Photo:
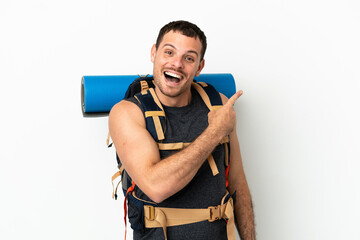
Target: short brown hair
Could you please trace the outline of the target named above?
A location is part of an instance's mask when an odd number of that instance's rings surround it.
[[[177,31],[181,33],[186,36],[191,37],[197,39],[198,37],[202,45],[201,56],[201,60],[203,60],[207,46],[207,44],[206,37],[204,33],[199,27],[194,24],[187,21],[181,20],[177,21],[173,21],[167,24],[161,28],[156,42],[156,48],[157,50],[162,40],[164,35],[169,32],[172,31],[176,32]]]

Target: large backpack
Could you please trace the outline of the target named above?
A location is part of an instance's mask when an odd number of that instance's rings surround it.
[[[173,209],[169,210],[157,207],[155,203],[144,201],[135,196],[134,189],[136,184],[126,172],[117,154],[116,155],[119,170],[112,176],[113,192],[113,198],[117,199],[117,190],[121,181],[122,187],[125,198],[124,203],[124,210],[125,230],[126,228],[126,218],[127,210],[126,203],[127,201],[138,209],[138,216],[135,221],[129,219],[132,229],[142,231],[147,227],[163,227],[166,239],[166,226],[172,226],[185,224],[199,221],[197,216],[202,215],[209,215],[211,219],[207,218],[201,220],[207,220],[212,221],[223,218],[227,218],[229,231],[228,238],[232,239],[231,235],[234,235],[233,223],[232,208],[233,203],[230,194],[227,193],[224,197],[221,205],[204,209],[192,209],[191,215],[197,218],[188,220],[180,219],[175,223],[163,222],[155,219],[155,211],[160,211],[166,215],[176,214]],[[124,99],[135,97],[142,106],[144,111],[146,127],[149,132],[158,145],[159,151],[176,150],[180,150],[191,144],[182,142],[172,143],[165,143],[161,142],[165,139],[164,129],[166,129],[165,113],[161,104],[154,91],[154,86],[153,77],[146,76],[135,79],[126,92]],[[212,85],[194,80],[192,87],[196,89],[209,110],[216,110],[222,107],[222,101],[220,95]],[[228,186],[228,182],[227,178],[229,169],[230,157],[230,151],[229,137],[227,136],[218,144],[224,144],[225,153],[226,179],[226,187]],[[212,154],[207,159],[214,176],[219,173]],[[113,183],[119,176],[121,179],[115,187]],[[112,144],[108,145],[109,136],[106,144],[110,147]],[[223,210],[219,212],[218,208]]]

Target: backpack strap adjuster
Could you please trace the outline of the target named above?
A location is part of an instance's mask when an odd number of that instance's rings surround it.
[[[144,211],[147,211],[147,214],[144,214],[147,219],[151,221],[153,221],[155,218],[155,210],[154,206],[149,205],[145,205],[147,206],[144,206]]]
[[[148,85],[147,81],[143,80],[140,81],[141,88],[141,92],[145,91],[149,89],[149,85]]]

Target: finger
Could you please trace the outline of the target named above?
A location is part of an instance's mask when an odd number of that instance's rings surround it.
[[[234,105],[236,101],[243,93],[243,92],[244,91],[240,90],[234,94],[228,101],[226,104],[229,104]]]

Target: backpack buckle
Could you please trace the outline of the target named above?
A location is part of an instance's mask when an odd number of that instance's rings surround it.
[[[155,218],[155,207],[150,205],[145,205],[144,208],[145,214],[144,214],[147,219],[151,221],[153,221]]]
[[[218,220],[222,218],[221,209],[221,207],[220,206],[210,207],[212,206],[208,207],[210,215],[209,219],[207,220],[210,222],[212,222]]]

